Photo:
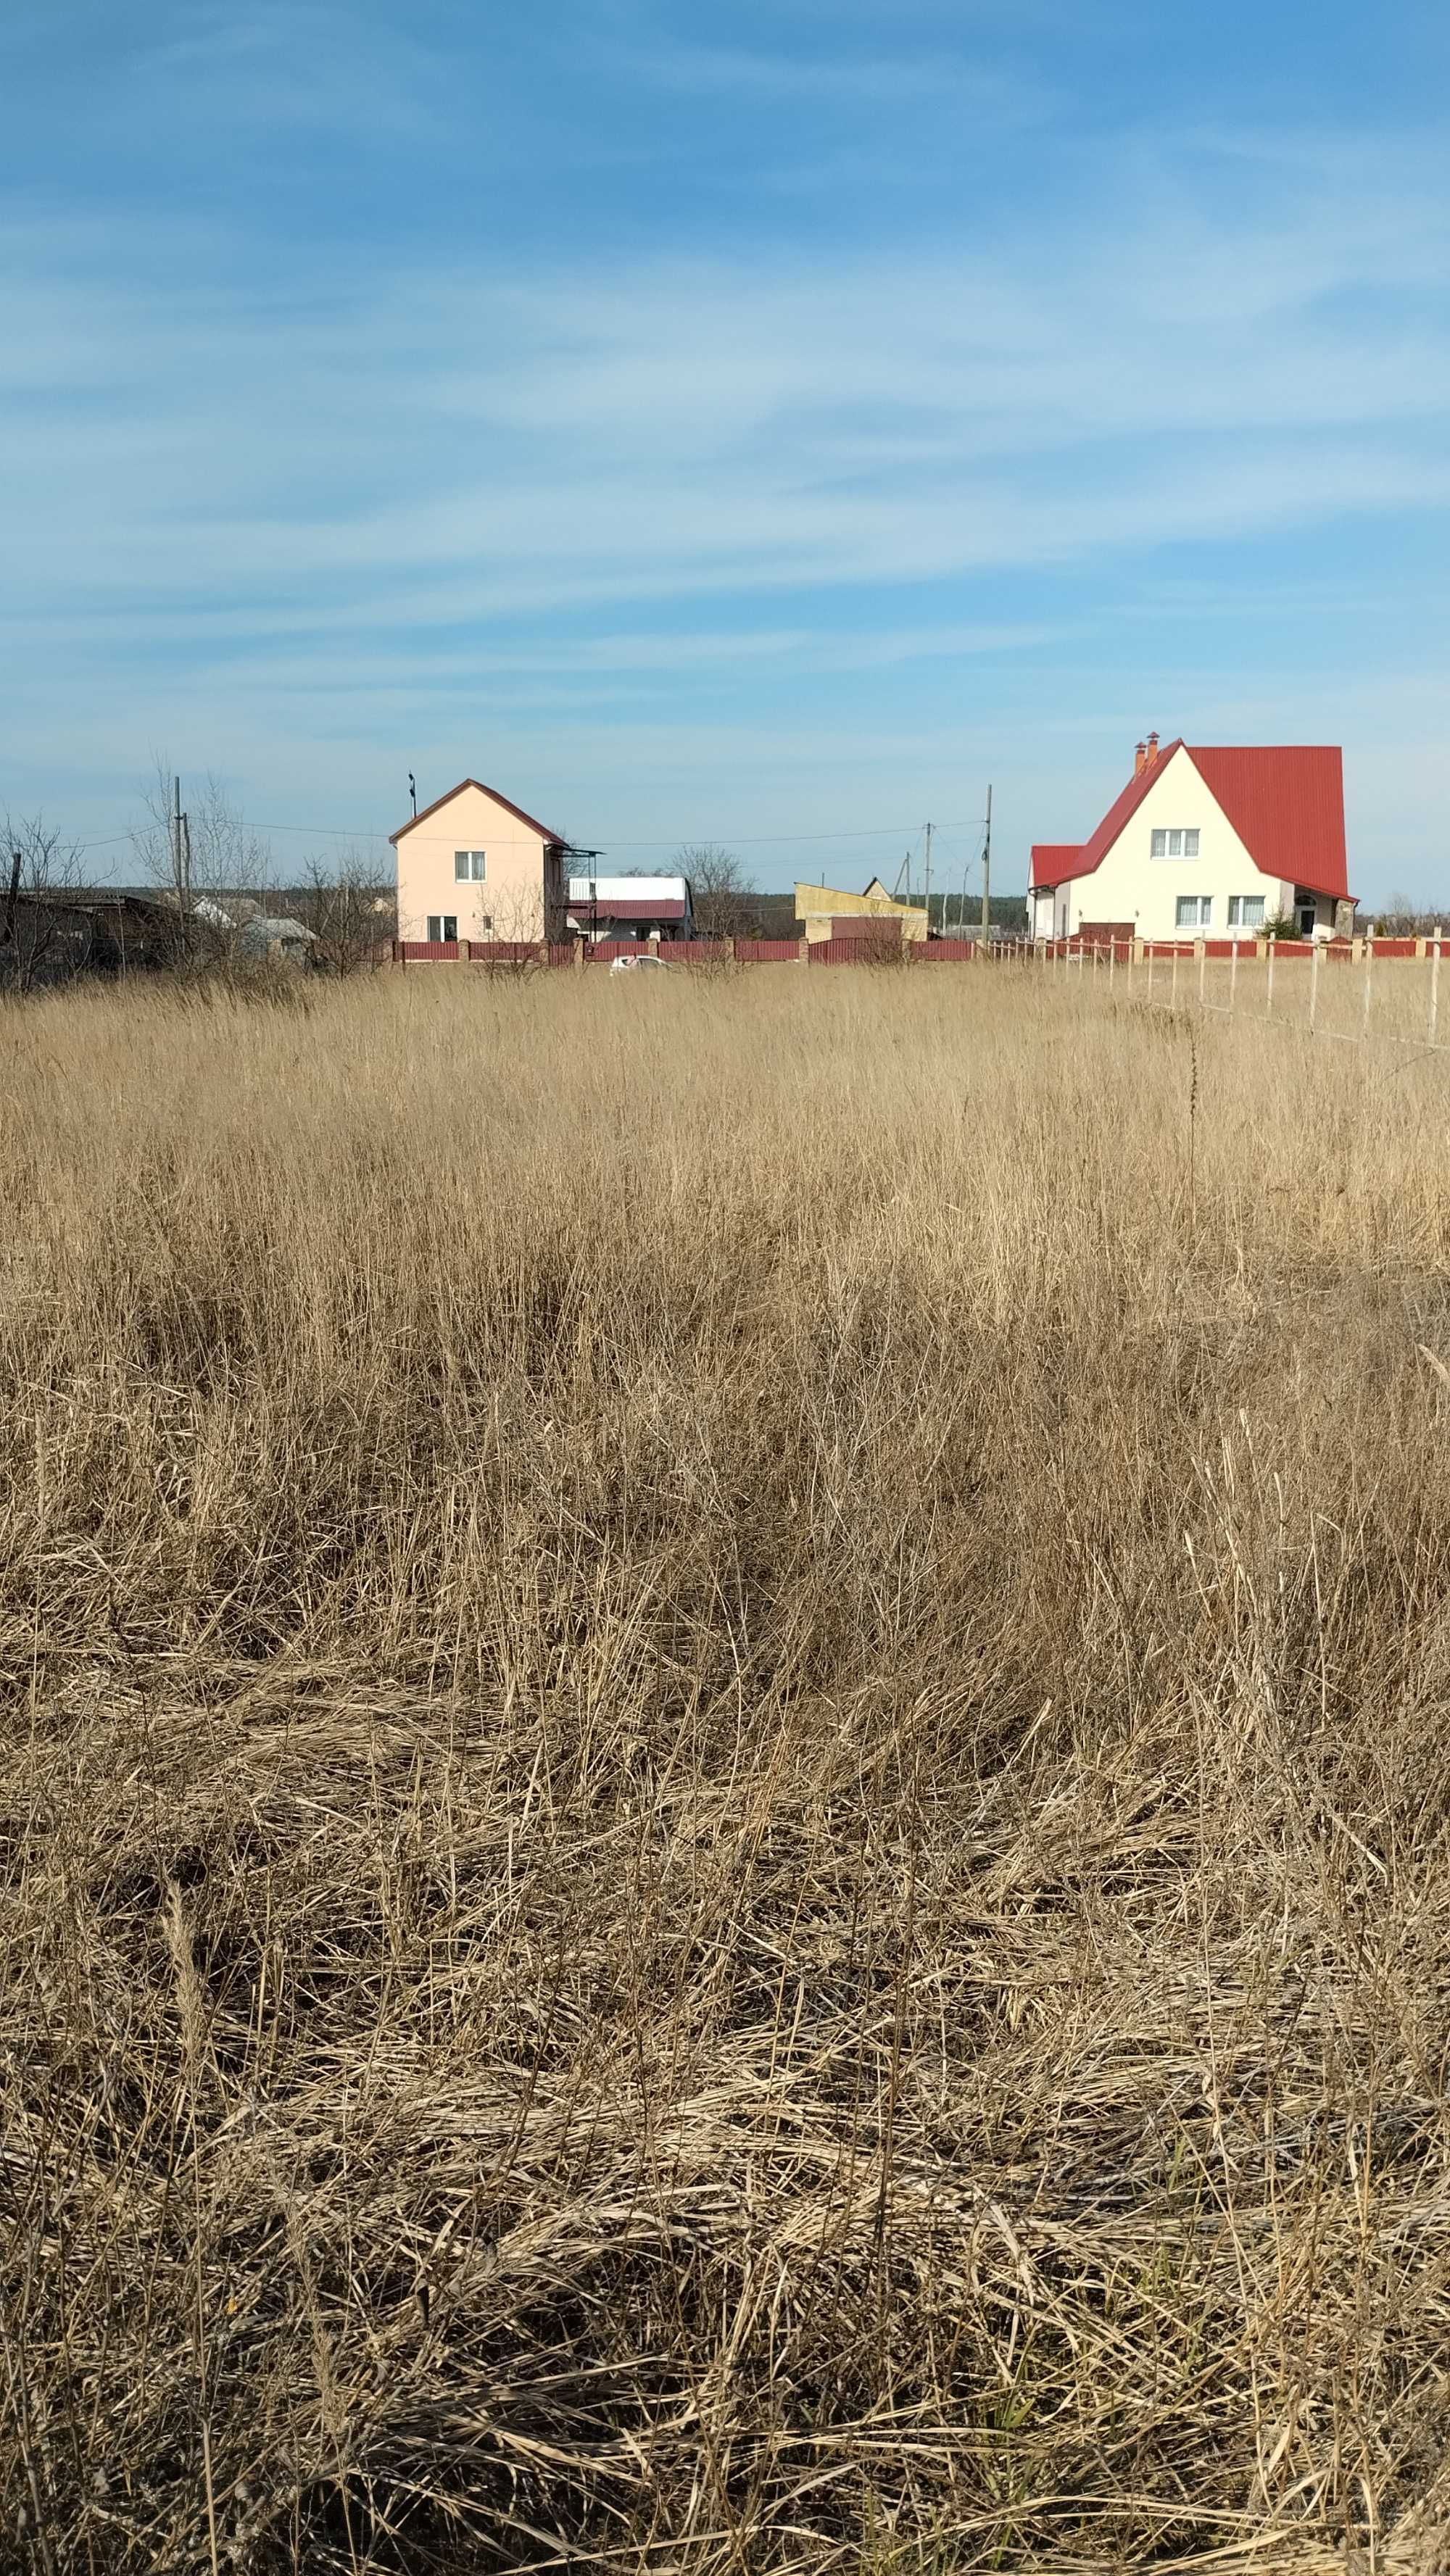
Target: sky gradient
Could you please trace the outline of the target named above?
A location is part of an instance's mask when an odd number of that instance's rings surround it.
[[[1355,890],[1450,904],[1447,581],[1450,570],[1450,12],[1426,5],[1142,7],[1137,0],[774,0],[767,6],[560,0],[547,12],[452,0],[204,1],[10,0],[0,32],[8,143],[0,197],[0,552],[6,597],[0,810],[46,815],[89,845],[91,873],[129,874],[125,834],[151,754],[220,774],[273,842],[278,873],[404,820],[410,768],[424,802],[470,772],[624,867],[662,862],[681,841],[734,841],[762,883],[894,872],[928,816],[950,877],[974,861],[987,781],[995,785],[997,884],[1021,887],[1029,841],[1083,838],[1127,775],[1136,737],[1344,742]]]

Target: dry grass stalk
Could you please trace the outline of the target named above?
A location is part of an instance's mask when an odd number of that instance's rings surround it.
[[[0,2529],[47,2570],[847,2569],[1437,2567],[1444,2563],[1450,1695],[1450,1248],[1445,1067],[1204,1022],[1194,1078],[1186,1020],[1024,977],[788,975],[710,983],[382,981],[271,1009],[231,999],[73,995],[0,1020],[3,1857]]]

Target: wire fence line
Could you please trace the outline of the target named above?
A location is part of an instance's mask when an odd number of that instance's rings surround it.
[[[1427,939],[1311,943],[1102,940],[1087,938],[1045,944],[1037,950],[1044,974],[1102,980],[1109,991],[1144,1005],[1199,1008],[1203,1012],[1305,1028],[1310,1035],[1348,1044],[1379,1040],[1426,1050],[1444,1050],[1449,1041],[1441,1026],[1442,929],[1438,926]]]

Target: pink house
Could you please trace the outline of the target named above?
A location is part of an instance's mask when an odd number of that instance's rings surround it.
[[[398,936],[405,941],[562,941],[567,935],[567,841],[493,789],[470,777],[430,804],[389,837],[398,861]]]

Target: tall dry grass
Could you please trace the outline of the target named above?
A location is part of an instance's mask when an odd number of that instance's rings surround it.
[[[290,1009],[194,998],[69,997],[0,1017],[0,1674],[4,1685],[0,2553],[41,2571],[799,2570],[1438,2567],[1445,2562],[1450,1521],[1450,1065],[1159,1012],[1011,973],[803,975],[784,969],[726,982],[380,980]]]

